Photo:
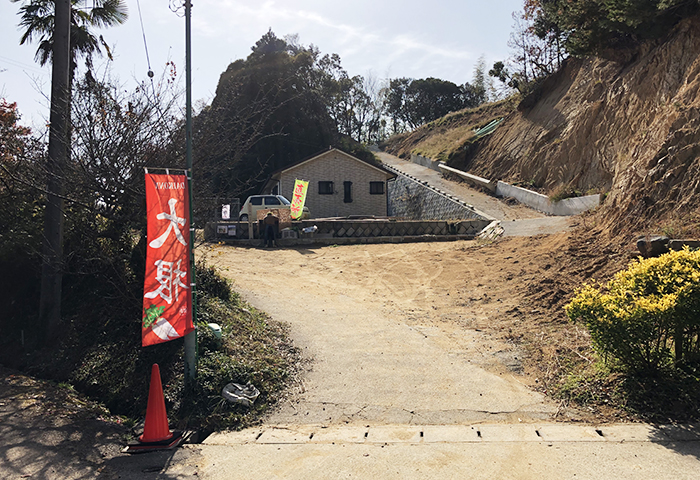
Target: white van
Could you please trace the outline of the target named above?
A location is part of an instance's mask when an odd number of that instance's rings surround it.
[[[278,195],[254,195],[247,198],[240,211],[238,217],[240,221],[246,222],[250,219],[254,220],[257,218],[256,211],[263,209],[269,209],[290,208],[291,204],[284,196]],[[302,218],[309,218],[309,211],[307,207],[303,207],[303,211]]]

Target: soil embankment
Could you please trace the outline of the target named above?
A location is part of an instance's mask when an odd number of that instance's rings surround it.
[[[414,151],[427,152],[441,142],[450,165],[484,177],[522,183],[550,194],[566,189],[583,193],[596,191],[608,194],[598,219],[617,234],[622,231],[636,234],[650,228],[675,228],[677,233],[697,233],[699,222],[697,211],[700,201],[700,67],[700,16],[682,21],[667,37],[628,51],[618,51],[605,57],[569,58],[560,71],[545,80],[515,108],[506,113],[502,104],[495,105],[490,113],[485,107],[436,121],[388,144],[388,152],[404,156]],[[464,135],[460,147],[455,146],[453,136],[456,129],[473,128],[501,115],[506,118],[494,133],[475,142]]]

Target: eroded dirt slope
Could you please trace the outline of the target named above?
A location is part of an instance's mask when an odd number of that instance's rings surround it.
[[[449,164],[485,177],[529,184],[550,194],[565,184],[583,193],[594,191],[608,193],[602,217],[607,224],[639,231],[675,220],[686,226],[699,224],[696,211],[700,201],[700,99],[700,16],[683,21],[667,38],[643,45],[634,51],[614,52],[614,58],[597,58],[569,59],[558,73],[547,79],[511,113],[492,135],[453,152]],[[412,140],[392,143],[390,148],[395,154],[423,148],[437,130],[429,126],[412,135]],[[482,114],[462,117],[465,123],[475,124],[490,115]]]

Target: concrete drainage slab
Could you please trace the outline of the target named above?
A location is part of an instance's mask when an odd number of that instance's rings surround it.
[[[691,442],[700,441],[700,425],[661,426],[657,427],[645,424],[617,424],[598,426],[567,424],[480,424],[476,425],[389,425],[365,426],[349,425],[327,426],[301,425],[258,427],[237,432],[223,432],[212,434],[202,443],[209,445],[277,444],[418,444],[443,443],[535,442]]]
[[[538,435],[538,426],[529,424],[497,424],[493,425],[477,425],[479,438],[483,441],[494,442],[535,442],[544,440]]]
[[[256,439],[256,443],[265,444],[292,444],[307,443],[312,439],[317,429],[312,427],[296,426],[289,428],[278,428],[276,427],[265,430],[260,437]]]
[[[376,427],[370,427],[367,436],[366,443],[413,443],[411,444],[421,443],[423,435],[423,431],[422,427],[416,426],[378,426]]]
[[[627,441],[636,442],[642,442],[657,438],[662,431],[650,425],[644,424],[617,424],[613,425],[607,425],[599,427],[598,429],[606,440],[611,441],[623,442]]]
[[[480,441],[478,430],[476,426],[456,425],[427,425],[423,427],[423,439],[424,443],[453,443],[476,442]]]
[[[368,427],[342,426],[330,426],[316,429],[314,434],[310,441],[311,443],[332,444],[365,443],[368,433]]]
[[[556,442],[569,441],[578,442],[582,441],[587,442],[595,442],[606,441],[600,430],[593,427],[570,425],[547,425],[539,428],[537,431],[542,440],[549,442]]]
[[[231,431],[217,432],[210,435],[204,440],[204,444],[229,446],[253,443],[262,435],[265,429],[261,428],[250,428],[239,431]]]

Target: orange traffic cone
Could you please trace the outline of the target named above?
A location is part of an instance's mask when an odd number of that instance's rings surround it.
[[[183,440],[182,432],[172,432],[169,428],[160,374],[159,368],[158,364],[153,364],[150,382],[149,393],[146,415],[143,434],[138,437],[137,443],[130,443],[127,447],[125,451],[129,453],[135,453],[155,450],[170,449],[179,446]]]
[[[173,434],[169,429],[164,397],[158,364],[153,364],[152,369],[144,431],[138,439],[142,442],[161,442],[172,438]]]

